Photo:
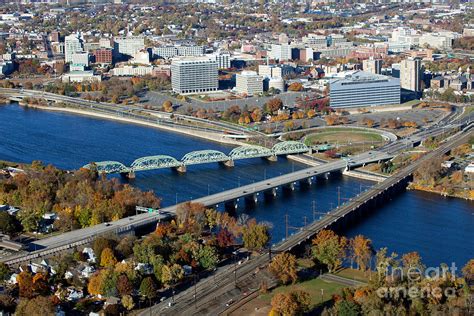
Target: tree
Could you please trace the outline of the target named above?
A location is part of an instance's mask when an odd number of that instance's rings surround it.
[[[220,229],[216,237],[217,243],[220,248],[225,248],[229,246],[233,245],[234,241],[233,235],[229,232],[227,228]]]
[[[128,295],[126,295],[121,298],[122,306],[126,309],[130,311],[131,310],[135,307],[135,304],[132,296]]]
[[[336,305],[337,315],[346,316],[353,316],[360,315],[361,310],[359,305],[354,302],[355,301],[345,300],[340,300]]]
[[[200,246],[197,252],[196,256],[199,263],[202,268],[206,270],[209,269],[213,268],[217,265],[218,261],[218,256],[214,248],[210,246],[206,245],[207,246]]]
[[[253,223],[252,222],[246,225],[242,230],[242,238],[244,242],[245,247],[250,250],[258,250],[264,248],[268,243],[270,239],[270,235],[267,226],[265,225]]]
[[[371,241],[372,240],[368,239],[361,235],[356,235],[351,241],[351,245],[353,257],[359,269],[366,271],[370,263],[371,256],[373,252]]]
[[[102,252],[105,248],[114,249],[115,244],[116,243],[111,240],[107,238],[103,237],[99,237],[94,240],[92,247],[94,251],[95,256],[98,258],[102,258]]]
[[[282,108],[283,107],[283,103],[281,99],[279,98],[273,98],[266,102],[265,107],[265,111],[272,114],[276,112]]]
[[[284,316],[301,315],[309,310],[310,302],[310,297],[308,293],[304,291],[300,290],[292,290],[287,293],[278,293],[274,295],[271,301],[272,311]]]
[[[474,259],[470,259],[467,264],[463,267],[462,272],[467,281],[474,282]]]
[[[20,233],[21,233],[23,229],[19,220],[14,216],[13,216],[6,212],[0,212],[0,232],[2,232],[10,236],[15,236]]]
[[[101,254],[101,258],[100,265],[104,267],[114,267],[117,262],[117,260],[115,256],[113,251],[109,248],[104,248]]]
[[[293,255],[285,252],[275,256],[269,266],[269,271],[279,279],[283,284],[287,284],[290,282],[294,283],[297,279],[297,264],[296,257]]]
[[[303,86],[302,84],[298,82],[295,82],[293,83],[288,86],[288,90],[291,91],[301,91],[303,90]]]
[[[31,298],[34,296],[33,284],[33,280],[32,276],[29,272],[25,271],[21,271],[17,276],[17,280],[19,287],[19,293],[20,297]]]
[[[140,285],[139,290],[140,294],[150,300],[156,297],[157,295],[157,287],[155,282],[152,277],[148,276],[143,279]]]
[[[10,277],[11,273],[10,269],[9,268],[5,263],[1,262],[0,263],[0,283],[5,280],[6,280]]]
[[[102,288],[103,278],[103,274],[99,272],[96,272],[94,275],[89,278],[89,281],[87,287],[89,294],[93,295],[97,295],[102,294]]]
[[[122,297],[131,294],[134,288],[127,275],[123,274],[121,275],[119,275],[117,280],[117,284],[116,286],[119,293]]]
[[[313,240],[312,243],[313,243],[312,252],[315,259],[327,266],[330,273],[337,269],[341,264],[346,255],[347,241],[346,237],[341,237],[337,235],[331,230],[321,230]]]
[[[178,264],[174,264],[170,266],[168,265],[164,265],[162,266],[162,270],[161,279],[162,283],[168,286],[176,283],[181,280],[184,276],[184,271],[180,265]]]
[[[163,102],[162,106],[164,111],[169,113],[173,112],[173,105],[171,101],[167,100]]]
[[[52,300],[48,297],[42,296],[38,296],[28,300],[20,300],[20,303],[17,308],[15,315],[20,316],[42,315],[46,316],[50,316],[55,315],[55,309]]]

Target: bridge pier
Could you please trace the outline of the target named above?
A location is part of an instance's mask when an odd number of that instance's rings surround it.
[[[175,170],[180,173],[185,173],[187,172],[187,168],[186,165],[180,165],[182,166],[174,167],[173,166],[173,170]]]
[[[130,180],[131,179],[135,179],[135,172],[133,171],[128,171],[130,172],[126,172],[120,173],[120,176],[124,179]]]
[[[225,211],[230,212],[235,212],[237,210],[238,206],[237,200],[232,200],[224,203],[224,205]]]
[[[219,163],[227,167],[233,167],[235,166],[234,161],[235,160],[227,160],[229,161],[224,161]]]
[[[246,196],[245,197],[245,203],[248,205],[253,205],[257,204],[258,200],[258,193],[256,193]]]
[[[277,162],[278,159],[276,155],[271,155],[273,156],[268,156],[264,158],[267,159],[269,161],[273,162]]]
[[[277,195],[277,188],[272,188],[270,189],[269,189],[265,191],[264,190],[264,194],[265,198],[275,198]]]
[[[283,189],[286,191],[289,191],[290,192],[295,190],[295,184],[296,183],[293,182],[283,185]]]
[[[310,178],[303,179],[299,181],[301,187],[310,187],[312,185],[313,181],[312,177],[308,177]]]

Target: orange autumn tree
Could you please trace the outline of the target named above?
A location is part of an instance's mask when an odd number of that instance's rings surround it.
[[[343,260],[346,256],[347,249],[348,245],[348,241],[345,237],[341,237],[336,234],[331,230],[321,230],[312,241],[313,246],[312,249],[313,257],[320,262],[326,265],[330,273],[334,272],[337,269],[341,266]]]
[[[364,271],[369,268],[370,260],[373,252],[371,240],[361,235],[356,235],[351,241],[351,245],[352,255],[359,269]]]
[[[275,256],[269,266],[269,271],[276,277],[284,284],[287,284],[291,282],[295,283],[297,279],[297,264],[296,257],[293,255],[285,252]]]

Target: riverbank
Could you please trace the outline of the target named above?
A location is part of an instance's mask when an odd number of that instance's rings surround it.
[[[224,144],[235,145],[235,146],[246,145],[246,144],[224,136],[213,133],[194,130],[188,130],[180,128],[161,125],[148,122],[137,119],[115,116],[108,114],[85,110],[61,107],[55,107],[36,105],[18,103],[22,106],[28,107],[30,108],[48,111],[68,113],[72,114],[92,117],[104,119],[150,127],[164,130],[182,134]]]
[[[474,187],[469,190],[457,191],[453,193],[448,193],[446,190],[442,190],[434,188],[424,185],[414,183],[410,183],[408,187],[407,186],[407,190],[414,190],[427,192],[437,194],[446,197],[465,199],[465,200],[474,201]]]

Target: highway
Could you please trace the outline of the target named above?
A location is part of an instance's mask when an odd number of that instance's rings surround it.
[[[238,280],[250,277],[260,267],[269,263],[270,259],[268,254],[262,254],[246,263],[236,269],[234,266],[218,271],[215,277],[203,280],[196,285],[196,289],[192,288],[175,295],[174,300],[175,304],[170,307],[171,298],[167,299],[141,314],[144,316],[148,313],[155,315],[183,315],[204,314],[215,315],[225,310],[225,306],[220,306],[215,310],[209,313],[208,305],[216,306],[216,302],[212,302],[216,297],[223,296],[229,288],[233,288],[234,278]],[[317,233],[318,231],[328,227],[334,223],[370,200],[375,198],[386,190],[404,179],[411,174],[424,162],[437,156],[443,155],[451,149],[456,147],[464,143],[473,135],[472,131],[460,132],[449,141],[443,144],[437,149],[429,153],[398,172],[397,174],[380,183],[339,207],[331,211],[319,220],[310,224],[279,244],[272,248],[273,253],[277,252],[288,251],[300,244],[305,242]],[[201,313],[199,309],[206,310],[206,313]],[[196,298],[198,305],[192,304]],[[197,294],[197,298],[194,297],[194,290]]]
[[[160,209],[160,214],[154,213],[145,213],[134,216],[121,219],[117,221],[85,228],[63,233],[63,234],[35,241],[33,247],[33,251],[29,253],[17,254],[13,256],[2,259],[6,264],[16,264],[34,259],[43,256],[47,256],[70,248],[88,243],[96,237],[100,235],[111,234],[121,234],[152,222],[156,222],[175,215],[177,205]],[[269,190],[326,173],[344,169],[348,166],[351,167],[356,167],[366,163],[390,159],[394,156],[377,151],[373,151],[352,157],[349,161],[341,160],[305,169],[240,187],[200,198],[190,201],[194,203],[201,203],[207,206],[214,206],[229,201],[233,201],[240,198]]]
[[[422,131],[415,135],[389,144],[376,151],[367,152],[350,158],[346,160],[340,160],[305,169],[222,192],[196,199],[190,202],[203,204],[207,206],[213,206],[248,196],[252,196],[261,192],[267,191],[303,180],[334,171],[342,170],[347,167],[354,168],[367,163],[390,159],[400,150],[411,147],[426,137],[444,133],[447,127],[456,127],[458,124],[448,125],[444,127],[436,127]],[[122,234],[134,230],[138,227],[174,216],[177,206],[173,205],[162,209],[159,214],[155,213],[146,213],[122,219],[114,222],[97,225],[38,240],[30,246],[30,253],[20,253],[1,259],[5,263],[12,265],[31,260],[44,256],[49,256],[73,247],[89,243],[97,236],[108,234]]]
[[[194,129],[207,132],[213,132],[218,133],[231,132],[225,136],[237,138],[244,138],[248,137],[247,132],[256,135],[261,135],[260,133],[247,131],[244,127],[229,123],[201,119],[186,115],[174,113],[174,119],[166,118],[171,114],[155,110],[145,109],[141,106],[133,105],[129,105],[115,104],[104,102],[89,101],[78,97],[72,97],[41,91],[22,89],[4,88],[0,88],[0,94],[8,95],[12,97],[22,98],[26,97],[40,99],[44,99],[50,101],[73,104],[86,110],[100,112],[111,115],[122,117],[127,117],[135,119],[143,120],[161,125],[173,126],[174,127],[178,126],[189,129]],[[196,123],[195,127],[181,122],[185,121]],[[202,124],[209,125],[206,127],[197,125]]]

